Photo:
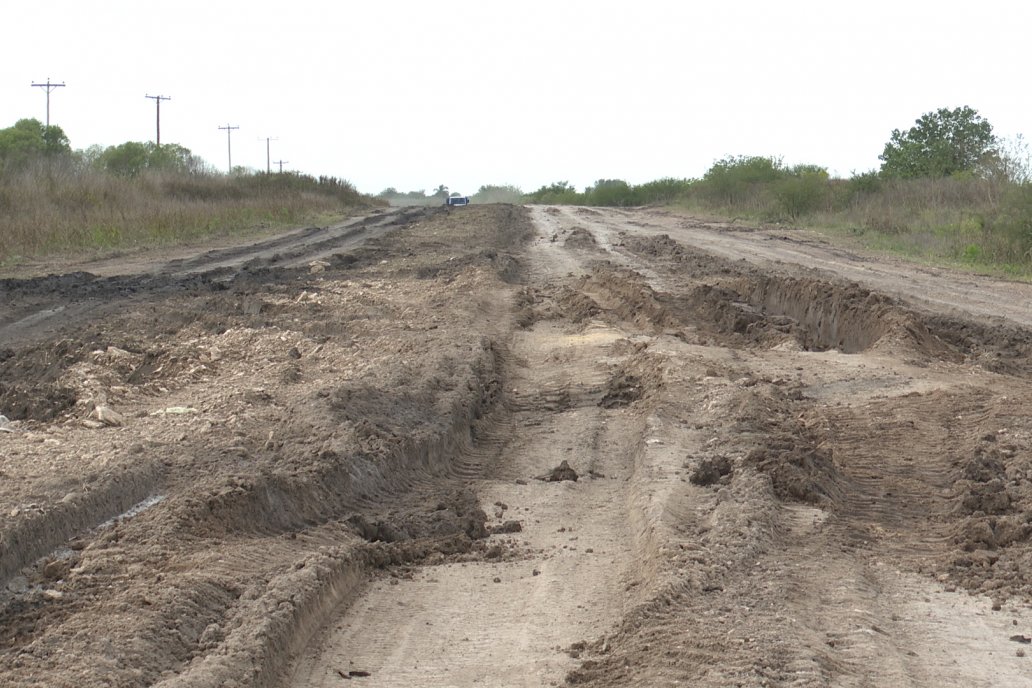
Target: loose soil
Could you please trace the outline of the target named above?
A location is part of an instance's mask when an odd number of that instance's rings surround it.
[[[801,231],[708,223],[664,211],[497,206],[379,212],[336,225],[162,259],[146,256],[0,280],[0,457],[0,675],[4,686],[325,687],[352,681],[369,686],[735,686],[1028,686],[1032,619],[1032,368],[1032,287],[843,251]]]

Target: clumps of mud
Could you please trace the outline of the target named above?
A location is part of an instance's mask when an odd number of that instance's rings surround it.
[[[952,541],[957,550],[938,561],[935,568],[941,580],[970,591],[989,595],[998,601],[1014,596],[1029,597],[1032,593],[1032,501],[1032,458],[1017,445],[1000,439],[993,432],[982,436],[960,468],[958,477],[953,486],[953,516],[957,519],[951,527]]]
[[[792,391],[773,386],[745,396],[737,415],[739,419],[735,427],[737,432],[753,435],[757,438],[757,445],[746,454],[742,463],[770,477],[774,492],[780,500],[791,502],[799,502],[826,507],[832,506],[840,502],[844,493],[844,479],[833,459],[832,449],[824,442],[823,432],[817,424],[809,425],[794,409]]]
[[[87,357],[91,351],[99,345],[95,338],[85,341],[60,340],[40,346],[6,351],[0,364],[0,412],[11,420],[31,420],[45,422],[51,421],[73,407],[78,399],[78,393],[63,380],[67,370]]]
[[[469,490],[459,490],[436,503],[432,509],[414,509],[391,513],[379,518],[372,519],[360,514],[354,514],[346,519],[358,535],[367,541],[392,543],[418,539],[438,539],[461,535],[473,540],[484,539],[490,534],[486,526],[487,516],[473,493]]]
[[[535,477],[536,480],[547,482],[577,481],[579,476],[575,470],[570,466],[567,460],[563,460],[560,464],[548,472],[544,474]]]
[[[691,472],[689,480],[692,484],[703,487],[719,484],[726,484],[730,481],[733,470],[733,464],[729,457],[722,455],[704,458]]]
[[[642,397],[643,391],[642,380],[635,375],[621,371],[607,382],[601,399],[597,405],[605,409],[613,409],[627,407]]]
[[[579,249],[595,249],[598,245],[594,235],[583,227],[577,226],[570,229],[564,241],[564,246],[568,248]]]

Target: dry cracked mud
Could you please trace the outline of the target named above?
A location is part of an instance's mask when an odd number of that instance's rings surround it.
[[[497,206],[379,212],[344,223],[162,260],[146,256],[0,280],[0,502],[0,684],[20,687],[469,686],[1028,686],[1032,629],[1032,287],[844,251],[802,231],[707,222],[664,211]]]

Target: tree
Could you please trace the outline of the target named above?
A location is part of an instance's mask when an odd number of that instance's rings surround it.
[[[446,185],[440,184],[434,191],[431,195],[431,199],[436,199],[442,203],[449,197],[449,190]]]
[[[801,216],[819,209],[827,200],[830,194],[829,175],[825,168],[810,164],[800,164],[787,169],[783,178],[773,183],[773,194],[782,210],[790,219],[795,220]]]
[[[95,165],[113,174],[130,177],[135,176],[144,170],[163,170],[181,172],[197,172],[203,170],[203,161],[188,149],[177,144],[164,144],[158,146],[152,142],[143,143],[130,141],[116,146],[111,146],[107,148],[95,158]]]
[[[961,173],[974,173],[982,165],[989,163],[996,155],[998,143],[990,123],[969,106],[963,106],[954,109],[942,108],[921,116],[912,127],[904,132],[893,130],[891,137],[879,159],[883,161],[881,172],[883,176],[905,178],[939,178]]]
[[[702,190],[713,199],[731,206],[735,205],[754,192],[756,188],[773,182],[783,177],[785,173],[781,158],[758,156],[729,156],[715,162],[702,178]]]
[[[6,170],[21,169],[33,160],[46,156],[70,153],[70,147],[68,139],[61,128],[53,125],[48,128],[37,119],[23,119],[16,122],[14,126],[0,130],[0,169]]]
[[[626,181],[618,179],[601,179],[596,181],[595,186],[585,189],[586,202],[591,205],[608,206],[627,206],[636,205],[633,192],[630,186]]]

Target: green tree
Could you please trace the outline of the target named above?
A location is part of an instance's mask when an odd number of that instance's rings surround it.
[[[831,191],[827,169],[816,165],[802,164],[787,169],[783,178],[773,183],[773,193],[781,209],[790,219],[795,220],[801,216],[813,212],[826,204]]]
[[[996,155],[998,143],[990,123],[971,107],[964,106],[953,109],[943,108],[923,115],[907,131],[893,130],[890,139],[879,158],[882,162],[881,172],[884,176],[904,178],[941,178],[960,173],[974,173],[982,165],[989,164]]]
[[[552,183],[551,185],[543,186],[537,190],[526,195],[526,201],[531,203],[552,204],[584,204],[584,196],[576,191],[576,188],[566,181]]]
[[[197,172],[203,170],[203,161],[188,149],[177,144],[165,144],[158,146],[152,142],[143,143],[130,141],[116,146],[111,146],[95,157],[95,165],[101,169],[120,176],[133,177],[145,170],[163,170],[181,172]]]
[[[512,185],[482,185],[472,198],[474,202],[479,204],[486,203],[521,203],[524,194],[521,189]]]
[[[104,170],[117,175],[129,177],[135,176],[147,168],[149,156],[146,144],[138,142],[127,142],[116,146],[111,146],[104,150],[97,160],[97,164]]]
[[[634,192],[631,187],[626,181],[618,179],[601,179],[596,181],[595,186],[585,189],[585,202],[590,205],[607,206],[630,206],[637,205]]]
[[[18,121],[11,127],[0,130],[0,170],[13,170],[23,168],[32,161],[43,157],[69,153],[71,151],[68,138],[60,127],[53,125],[48,128],[37,119],[23,119]]]
[[[715,162],[703,177],[701,186],[704,192],[713,199],[731,206],[740,202],[754,191],[757,186],[771,183],[781,178],[785,173],[781,159],[761,156],[729,156]]]

